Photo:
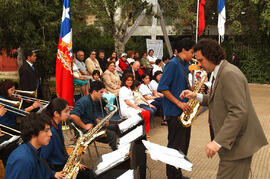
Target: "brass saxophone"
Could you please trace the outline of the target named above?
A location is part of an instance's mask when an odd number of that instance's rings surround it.
[[[182,112],[182,113],[178,118],[183,127],[189,127],[193,124],[192,123],[197,116],[197,115],[200,110],[200,106],[201,108],[199,101],[198,101],[194,99],[189,99],[188,103],[187,103],[192,109],[193,110],[189,113],[186,113]],[[193,92],[196,93],[198,93],[202,87],[207,77],[207,75],[204,75],[197,85]]]
[[[65,179],[76,179],[77,176],[79,171],[80,162],[83,154],[86,150],[87,149],[89,144],[95,139],[95,134],[97,134],[105,124],[114,114],[117,110],[117,108],[115,105],[111,105],[114,107],[114,110],[110,113],[103,119],[93,128],[89,130],[86,134],[83,134],[81,131],[74,126],[76,130],[80,131],[79,132],[80,136],[77,140],[75,146],[68,159],[68,160],[63,169],[64,173],[66,174]]]

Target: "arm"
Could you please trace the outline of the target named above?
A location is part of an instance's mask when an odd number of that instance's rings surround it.
[[[75,125],[77,125],[86,130],[88,130],[92,128],[93,128],[93,124],[89,123],[90,124],[85,124],[81,121],[80,117],[74,114],[71,114],[70,118],[77,124]]]
[[[89,74],[93,74],[92,73],[94,69],[94,66],[93,61],[92,63],[90,58],[89,58],[87,59],[86,59],[85,63],[87,70],[89,73]]]
[[[143,97],[147,100],[152,100],[158,97],[155,96],[143,95]]]
[[[136,105],[132,103],[128,100],[124,100],[125,102],[128,106],[138,110],[142,111],[142,109]]]
[[[165,91],[161,91],[164,96],[169,100],[175,104],[176,104],[178,108],[182,109],[184,111],[191,111],[191,107],[186,103],[184,103],[180,101],[172,95],[170,91],[168,90],[163,90]]]
[[[35,109],[40,107],[41,105],[40,101],[38,100],[39,101],[35,101],[30,107],[26,108],[25,109],[26,112],[29,112]]]

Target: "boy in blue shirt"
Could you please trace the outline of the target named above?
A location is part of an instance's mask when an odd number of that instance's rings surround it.
[[[48,165],[40,155],[40,148],[49,144],[52,134],[50,128],[50,122],[49,117],[45,114],[42,113],[40,114],[33,113],[23,119],[22,124],[22,136],[24,143],[15,149],[11,154],[8,159],[7,164],[5,170],[5,179],[19,179],[23,178],[28,179],[48,179],[52,177],[51,170]],[[58,172],[53,176],[58,179],[64,177],[64,172]]]

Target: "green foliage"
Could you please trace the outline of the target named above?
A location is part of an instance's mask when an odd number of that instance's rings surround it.
[[[227,57],[227,58],[230,62],[232,52],[236,52],[237,56],[237,57],[240,61],[240,68],[242,72],[243,72],[250,83],[265,83],[270,84],[270,57],[267,55],[269,47],[270,47],[269,44],[259,44],[251,45],[241,43],[241,40],[237,39],[239,40],[237,43],[228,41],[227,42],[223,44],[226,51]]]

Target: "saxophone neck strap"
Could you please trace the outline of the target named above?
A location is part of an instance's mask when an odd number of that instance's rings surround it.
[[[191,91],[191,87],[189,83],[188,76],[188,75],[184,67],[183,62],[179,56],[178,54],[176,57],[179,62],[184,74],[186,84],[189,90],[190,89]]]

